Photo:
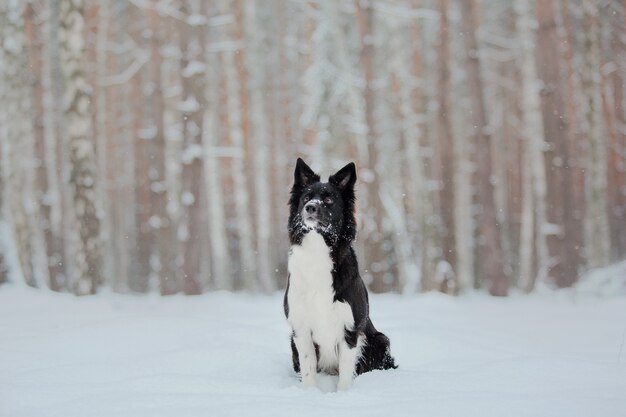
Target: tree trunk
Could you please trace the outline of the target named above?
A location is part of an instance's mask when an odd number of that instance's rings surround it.
[[[449,108],[449,115],[454,132],[455,146],[455,164],[457,168],[455,172],[455,230],[457,258],[457,275],[460,288],[472,289],[477,288],[478,280],[475,274],[476,252],[475,227],[473,201],[473,180],[472,175],[474,168],[473,157],[472,153],[474,148],[466,136],[465,126],[467,118],[460,111],[467,112],[465,108],[458,105],[456,100],[455,105]],[[465,66],[464,57],[452,53],[452,68]],[[453,83],[453,90],[459,90],[465,87],[465,80]]]
[[[489,284],[489,293],[498,296],[506,296],[508,288],[508,282],[503,269],[502,250],[499,227],[496,211],[494,196],[494,186],[492,180],[492,154],[490,129],[488,125],[484,99],[478,46],[476,35],[477,30],[474,0],[462,1],[463,25],[468,73],[468,86],[472,103],[471,119],[473,126],[472,140],[475,145],[477,170],[475,175],[478,186],[478,198],[481,208],[477,218],[479,238],[479,253],[484,264],[482,269]]]
[[[6,103],[4,111],[5,125],[3,137],[8,191],[8,202],[22,275],[28,285],[36,287],[46,281],[47,272],[44,242],[39,221],[38,205],[35,198],[35,174],[36,166],[34,147],[33,110],[29,74],[27,70],[26,29],[24,20],[25,4],[18,2],[5,2],[0,5],[0,17],[3,29],[2,50],[2,79],[12,81],[3,86],[2,101]]]
[[[626,30],[623,19],[626,15],[626,7],[614,5],[621,9],[621,17],[619,13],[610,17],[611,27],[610,49],[612,60],[608,62],[614,64],[614,69],[607,77],[603,77],[604,85],[602,89],[604,113],[607,126],[609,142],[608,146],[607,191],[612,262],[626,258],[626,115],[624,105],[624,86],[626,58]]]
[[[107,128],[109,144],[108,153],[111,157],[106,165],[107,172],[108,196],[111,206],[112,217],[110,221],[112,229],[119,231],[109,237],[115,261],[109,268],[113,271],[112,286],[118,292],[142,286],[137,283],[143,279],[138,271],[137,240],[135,186],[135,140],[133,123],[132,90],[129,86],[133,72],[119,81],[108,82],[107,86],[110,94],[107,106]],[[113,29],[111,43],[118,44],[128,43],[129,14],[129,3],[123,0],[117,0],[111,4]],[[109,60],[109,74],[125,74],[132,63],[132,57],[123,48],[112,48]],[[115,75],[107,78],[115,79],[119,75]]]
[[[7,255],[9,248],[13,245],[10,241],[10,226],[5,216],[6,207],[5,206],[5,181],[4,164],[0,163],[0,284],[7,282],[9,279],[9,263]],[[4,53],[0,48],[0,74],[3,74],[2,62],[4,59]],[[0,126],[5,126],[5,121],[4,112],[0,110]],[[0,162],[4,161],[4,148],[0,143]],[[0,24],[4,24],[4,17],[1,13],[4,11],[0,11]],[[4,136],[4,131],[0,127],[0,142]],[[0,97],[3,97],[3,87],[0,85]],[[0,33],[0,46],[4,41],[3,37]]]
[[[598,267],[607,265],[609,261],[610,244],[607,214],[606,185],[607,176],[606,157],[606,141],[602,127],[600,71],[599,40],[598,6],[594,0],[583,0],[584,20],[583,24],[585,37],[584,48],[584,62],[582,74],[583,82],[583,90],[586,102],[585,111],[585,117],[587,124],[587,134],[589,146],[589,154],[587,170],[586,193],[587,200],[586,239],[590,267]]]
[[[251,48],[246,55],[248,68],[257,68],[250,72],[248,87],[250,92],[251,140],[253,149],[254,185],[254,205],[256,216],[256,237],[258,277],[264,291],[270,294],[275,288],[274,276],[272,272],[270,263],[272,250],[271,239],[270,197],[268,180],[269,174],[269,163],[268,150],[269,146],[268,117],[264,103],[264,94],[266,90],[264,83],[265,79],[265,71],[264,58],[269,51],[266,44],[262,42],[263,37],[257,35],[264,32],[261,17],[263,8],[258,6],[256,2],[246,2],[246,8],[243,13],[249,20],[245,26],[249,31],[247,37],[250,41]]]
[[[228,50],[224,55],[225,64],[229,131],[230,144],[241,154],[233,158],[231,166],[233,182],[235,214],[237,225],[238,251],[240,262],[240,268],[239,275],[242,279],[244,288],[250,290],[257,289],[256,274],[256,261],[253,249],[252,225],[249,212],[250,198],[248,191],[248,180],[245,175],[245,164],[243,158],[245,153],[244,140],[244,134],[242,128],[242,116],[240,102],[240,79],[237,73],[234,52]]]
[[[233,272],[231,268],[232,261],[228,249],[228,240],[226,228],[226,218],[223,183],[222,179],[223,171],[220,167],[220,157],[218,151],[220,144],[220,140],[226,128],[223,123],[219,123],[219,112],[205,111],[205,117],[203,137],[206,190],[208,201],[209,243],[212,256],[213,287],[218,290],[233,290]],[[222,89],[221,82],[223,78],[223,68],[218,54],[206,52],[207,71],[205,93],[207,100],[207,108],[216,109],[220,107],[220,100]]]
[[[96,110],[95,119],[97,138],[97,155],[100,199],[103,203],[103,214],[101,222],[103,245],[103,273],[109,277],[114,277],[111,281],[111,285],[114,291],[121,291],[118,280],[122,277],[117,275],[114,267],[119,261],[116,257],[114,239],[116,232],[113,228],[111,222],[113,216],[111,200],[107,197],[110,185],[108,179],[108,166],[109,154],[107,125],[108,119],[108,106],[106,82],[108,66],[108,54],[110,7],[109,2],[103,2],[99,5],[96,44]]]
[[[183,262],[182,288],[185,294],[199,294],[202,290],[202,262],[204,257],[209,255],[204,247],[206,230],[203,226],[207,224],[205,215],[206,209],[203,181],[204,175],[201,135],[203,128],[203,112],[206,106],[206,101],[204,97],[204,84],[205,64],[201,61],[204,57],[204,26],[192,26],[186,21],[181,21],[179,25],[181,56],[182,95],[181,110],[183,133],[182,166],[182,181],[181,200],[184,211]],[[187,4],[187,0],[182,0],[180,11],[184,17],[201,10],[194,10]]]
[[[102,263],[100,235],[100,223],[96,208],[96,167],[93,142],[91,135],[90,87],[87,83],[83,68],[84,37],[82,31],[84,26],[83,5],[82,0],[63,0],[61,4],[61,61],[63,73],[65,77],[64,112],[67,129],[65,141],[69,150],[71,167],[70,184],[73,194],[73,201],[76,225],[75,229],[79,234],[75,247],[72,283],[74,292],[79,295],[95,293],[97,287],[102,281]]]
[[[151,261],[153,250],[153,237],[152,228],[150,224],[152,208],[151,204],[150,173],[151,157],[150,152],[152,137],[151,127],[146,127],[146,123],[151,123],[146,114],[152,103],[146,96],[144,92],[150,84],[150,78],[142,67],[134,73],[126,85],[130,92],[129,102],[131,123],[130,128],[134,150],[134,172],[131,172],[134,196],[135,234],[136,238],[133,254],[132,268],[128,284],[132,291],[142,293],[148,292],[149,286],[149,279],[152,273]],[[146,47],[144,37],[146,29],[145,20],[138,10],[129,6],[126,11],[127,26],[126,30],[134,44],[134,53],[128,57],[131,63]]]
[[[456,240],[455,234],[456,230],[454,211],[455,211],[455,192],[454,175],[455,171],[454,156],[454,143],[449,116],[450,102],[449,104],[450,86],[448,8],[449,10],[449,0],[439,0],[440,17],[439,36],[439,45],[437,49],[437,65],[439,75],[437,85],[438,102],[439,106],[437,117],[437,133],[439,149],[440,193],[440,210],[442,241],[442,259],[447,263],[454,278],[452,291],[468,290],[466,281],[462,288],[456,276],[457,267]]]
[[[150,31],[150,49],[152,58],[149,63],[149,77],[151,86],[149,100],[148,98],[151,128],[154,129],[154,135],[149,145],[149,151],[151,156],[150,171],[150,194],[152,210],[149,224],[152,230],[154,242],[156,246],[155,251],[158,258],[158,274],[160,291],[162,295],[170,295],[179,291],[179,283],[177,278],[176,253],[176,239],[173,220],[168,211],[168,203],[171,199],[171,191],[167,188],[166,175],[166,147],[164,116],[164,105],[162,75],[163,62],[160,49],[162,44],[162,37],[159,33],[159,24],[162,23],[156,10],[157,2],[153,1],[148,12],[148,24]]]
[[[567,144],[567,123],[560,75],[559,54],[555,52],[559,50],[560,41],[557,30],[556,16],[557,0],[536,1],[536,12],[539,30],[536,52],[537,72],[543,83],[541,98],[545,142],[543,146],[546,177],[546,223],[537,225],[540,233],[546,235],[549,256],[547,276],[559,287],[571,286],[577,279],[579,260],[574,258],[571,251],[567,251],[567,230],[572,210],[571,203],[572,183],[568,166],[569,162]]]
[[[2,168],[2,164],[0,164],[0,284],[4,283],[8,281],[9,272],[8,261],[6,255],[9,244],[7,236],[9,227],[5,218],[4,213],[5,209],[4,204],[5,199],[4,188],[4,174]],[[0,160],[2,160],[2,150],[0,146]],[[4,120],[0,115],[0,121]]]
[[[522,222],[520,237],[520,263],[519,286],[528,292],[532,290],[535,284],[537,276],[534,272],[532,257],[533,251],[533,245],[536,253],[538,269],[541,275],[547,273],[548,261],[546,238],[543,232],[543,226],[545,222],[545,198],[545,170],[542,160],[541,149],[544,141],[539,88],[535,58],[533,53],[534,45],[533,18],[529,0],[517,0],[515,5],[517,16],[516,24],[522,51],[521,56],[521,73],[522,115],[523,159]]]
[[[388,258],[383,247],[385,238],[382,228],[383,218],[383,210],[380,191],[380,181],[379,176],[383,173],[379,171],[378,160],[379,150],[377,144],[378,139],[374,114],[376,98],[373,85],[374,81],[374,11],[372,3],[356,1],[356,15],[361,44],[360,59],[364,81],[363,98],[365,105],[365,120],[367,128],[367,160],[360,171],[370,173],[362,179],[367,185],[367,209],[364,213],[364,226],[365,250],[364,279],[370,283],[371,290],[375,292],[384,292],[394,289],[393,282],[385,281],[385,276],[389,271]]]
[[[428,270],[432,277],[435,266],[424,249],[428,241],[434,237],[432,233],[424,233],[427,229],[427,217],[432,217],[435,202],[426,196],[426,175],[424,164],[414,162],[424,157],[420,144],[420,139],[425,133],[420,129],[423,104],[422,87],[412,80],[422,80],[422,52],[419,44],[421,23],[415,21],[410,23],[409,32],[412,47],[405,48],[402,26],[390,32],[391,40],[389,51],[396,55],[389,58],[392,74],[392,84],[387,99],[393,104],[393,96],[398,98],[397,108],[394,115],[388,118],[399,118],[401,129],[398,133],[391,131],[392,138],[386,137],[392,146],[398,148],[386,163],[386,182],[383,204],[386,216],[393,227],[392,241],[397,255],[395,268],[398,274],[398,285],[401,292],[408,294],[414,293],[420,289],[424,290],[424,274],[421,270]],[[399,136],[401,140],[394,146],[393,136]],[[411,85],[411,88],[402,88],[403,85]],[[411,181],[403,181],[402,178],[411,178]],[[352,99],[357,103],[361,100]]]
[[[45,94],[43,81],[46,77],[43,72],[49,67],[44,68],[43,63],[45,59],[42,36],[44,29],[42,15],[30,4],[26,6],[25,27],[28,49],[28,66],[31,75],[29,84],[31,88],[32,102],[35,117],[30,120],[33,125],[34,149],[29,150],[33,158],[33,164],[31,168],[34,174],[33,191],[33,198],[36,203],[34,209],[39,208],[34,219],[29,220],[32,224],[35,253],[36,258],[40,264],[37,270],[42,279],[52,290],[59,291],[58,283],[61,270],[58,260],[55,255],[59,248],[57,237],[53,235],[50,225],[50,213],[53,202],[49,196],[48,183],[48,173],[46,165],[46,149],[44,116],[46,112],[44,96]]]
[[[61,151],[62,145],[59,139],[63,120],[62,100],[63,78],[60,67],[59,50],[59,0],[52,0],[46,3],[46,15],[44,51],[42,69],[44,146],[43,158],[40,162],[45,168],[45,185],[43,175],[39,186],[45,197],[45,203],[41,206],[42,221],[48,225],[44,230],[48,257],[49,275],[49,287],[56,292],[67,288],[66,276],[67,271],[63,230],[63,194],[60,184],[62,168],[62,159],[59,155]]]
[[[566,67],[567,80],[564,89],[564,94],[566,105],[566,142],[564,155],[567,169],[564,174],[569,175],[570,190],[564,194],[565,207],[563,209],[567,239],[567,244],[563,249],[572,265],[571,270],[567,273],[575,276],[583,265],[585,253],[584,228],[586,213],[585,188],[587,141],[583,127],[581,111],[581,103],[583,99],[579,80],[580,70],[574,61],[574,50],[578,47],[569,10],[569,0],[561,0],[561,13],[563,28],[561,42],[563,48],[562,59]]]

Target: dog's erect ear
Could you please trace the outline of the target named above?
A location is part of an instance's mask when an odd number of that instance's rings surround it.
[[[305,187],[315,182],[319,182],[320,178],[319,175],[315,174],[313,170],[300,158],[298,157],[294,174],[294,186]]]
[[[345,166],[336,173],[329,178],[329,182],[335,185],[342,190],[352,189],[356,181],[356,171],[355,164],[351,162]]]

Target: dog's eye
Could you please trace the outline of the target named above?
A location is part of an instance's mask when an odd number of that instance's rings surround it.
[[[310,196],[306,195],[308,196],[306,196],[303,198],[303,202],[306,203],[310,200]]]
[[[325,197],[324,199],[324,203],[327,204],[331,204],[333,203],[333,199],[330,197]]]

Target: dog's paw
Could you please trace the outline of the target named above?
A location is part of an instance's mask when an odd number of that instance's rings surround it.
[[[302,383],[304,388],[307,389],[309,388],[316,387],[316,382],[315,375],[306,375],[302,377]]]
[[[337,390],[340,391],[344,391],[349,389],[352,385],[352,378],[340,378],[337,385]]]

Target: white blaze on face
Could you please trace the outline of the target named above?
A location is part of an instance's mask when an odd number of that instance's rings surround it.
[[[308,213],[307,214],[306,207],[308,205],[314,205],[321,206],[322,202],[322,201],[318,199],[313,199],[315,200],[311,200],[305,204],[302,210],[301,215],[302,219],[305,226],[310,229],[314,229],[318,226],[318,221],[314,218]]]

